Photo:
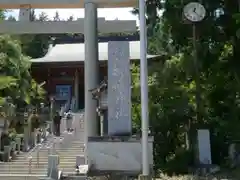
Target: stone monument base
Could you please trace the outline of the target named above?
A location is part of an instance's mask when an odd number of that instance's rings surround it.
[[[151,176],[149,175],[141,175],[143,174],[139,175],[138,180],[152,180]]]
[[[120,136],[103,136],[101,137],[89,137],[88,139],[87,150],[88,164],[90,168],[89,172],[93,173],[95,172],[102,173],[106,172],[113,173],[124,173],[134,175],[138,175],[142,170],[142,152],[141,137],[132,136],[128,137]],[[149,137],[149,155],[150,167],[153,168],[153,137]]]

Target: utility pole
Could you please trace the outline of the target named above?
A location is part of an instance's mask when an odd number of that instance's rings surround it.
[[[196,87],[195,93],[196,101],[196,118],[197,122],[201,121],[202,120],[201,113],[201,90],[200,77],[199,64],[198,57],[197,34],[197,23],[201,22],[205,17],[206,15],[206,11],[203,5],[197,2],[190,2],[184,7],[183,12],[185,17],[192,25],[192,29],[193,49],[193,55],[194,67],[195,71],[194,75]]]
[[[197,122],[200,122],[202,118],[201,117],[201,89],[200,74],[201,76],[199,69],[198,53],[197,40],[197,28],[195,23],[193,23],[192,26],[192,30],[193,48],[193,54],[194,68],[195,72],[194,76],[196,89],[195,89],[196,107],[196,118]]]
[[[148,106],[148,74],[147,57],[146,59],[147,51],[147,45],[146,24],[146,16],[145,18],[146,11],[146,7],[145,0],[139,0],[139,8],[140,28],[140,71],[141,91],[141,114],[142,120],[141,118],[142,138],[142,175],[138,178],[141,179],[150,179],[149,155],[148,144],[148,131],[149,127]]]

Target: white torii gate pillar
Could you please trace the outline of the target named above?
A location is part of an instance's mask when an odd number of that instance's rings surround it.
[[[85,14],[84,27],[85,49],[85,55],[84,72],[85,94],[85,128],[86,138],[90,136],[97,136],[98,131],[97,124],[98,126],[97,119],[97,114],[96,110],[97,106],[97,101],[92,98],[92,94],[89,90],[93,89],[97,87],[99,82],[99,70],[98,49],[98,39],[97,14],[97,4],[95,4],[91,2],[87,2],[86,4],[85,2]],[[87,139],[86,140],[85,142],[87,142]]]

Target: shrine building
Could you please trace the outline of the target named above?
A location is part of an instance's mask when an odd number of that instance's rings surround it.
[[[31,70],[32,75],[38,83],[45,82],[44,88],[47,92],[48,97],[53,96],[59,106],[64,104],[69,103],[69,107],[74,110],[83,109],[84,107],[84,60],[85,62],[84,42],[77,43],[72,41],[71,42],[65,41],[65,44],[57,44],[49,48],[48,52],[44,57],[31,60],[32,65]],[[101,40],[98,45],[99,49],[99,83],[107,76],[108,44],[108,40],[104,39],[102,43]],[[139,61],[140,57],[140,41],[135,39],[134,40],[128,39],[126,40],[129,41],[130,51],[130,61]],[[157,55],[147,55],[148,60],[158,57]],[[124,40],[123,38],[119,40],[119,41]]]

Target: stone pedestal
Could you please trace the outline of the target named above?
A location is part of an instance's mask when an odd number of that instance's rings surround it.
[[[10,146],[4,146],[4,158],[3,158],[5,162],[8,162],[10,158]]]
[[[77,155],[76,158],[76,166],[84,165],[85,163],[85,159],[84,155]]]
[[[89,171],[104,172],[120,172],[132,174],[137,175],[142,171],[142,148],[141,141],[142,141],[141,137],[124,137],[122,136],[118,137],[115,136],[111,137],[89,137],[88,140],[87,148],[88,166],[94,168]],[[150,167],[153,168],[153,137],[149,137],[149,159]]]
[[[48,165],[47,172],[47,176],[54,179],[58,179],[58,175],[59,171],[58,167],[59,163],[59,156],[57,155],[49,155],[48,158]]]
[[[138,180],[152,180],[151,176],[149,175],[141,175],[143,174],[139,175]]]
[[[21,139],[22,138],[18,137],[16,139],[16,146],[17,154],[20,154],[21,148],[20,150],[21,146]]]
[[[29,129],[27,124],[24,124],[24,140],[23,138],[24,142],[24,147],[23,149],[26,153],[29,149],[29,138],[30,140],[29,135]]]
[[[69,132],[72,128],[72,123],[73,119],[71,117],[70,119],[66,119],[66,127],[68,131],[69,129]]]

